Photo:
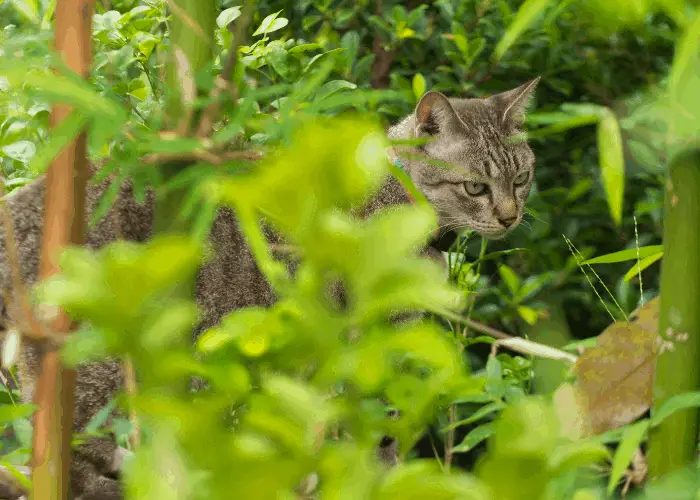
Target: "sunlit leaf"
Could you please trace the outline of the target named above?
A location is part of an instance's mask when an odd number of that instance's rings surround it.
[[[224,10],[219,14],[216,20],[217,26],[220,28],[226,28],[232,22],[242,15],[241,6],[235,6]]]
[[[253,36],[270,33],[283,28],[288,24],[288,19],[278,17],[282,12],[281,10],[277,12],[269,15],[262,21],[260,25],[257,29],[253,34]]]
[[[426,83],[425,79],[422,74],[416,73],[412,81],[412,88],[413,92],[416,102],[425,94],[426,88]]]

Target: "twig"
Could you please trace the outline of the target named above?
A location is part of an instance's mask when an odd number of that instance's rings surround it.
[[[141,443],[141,436],[139,423],[133,403],[133,401],[137,391],[137,386],[134,368],[130,357],[126,356],[123,362],[123,365],[125,381],[125,388],[129,398],[129,419],[132,425],[132,431],[129,437],[130,444],[133,449],[137,449]]]
[[[464,320],[466,327],[467,327],[475,331],[497,339],[507,340],[508,339],[519,338],[500,331],[496,329],[470,319],[466,319]]]
[[[201,149],[186,153],[159,153],[149,154],[143,157],[142,162],[148,165],[158,165],[175,161],[191,162],[196,161],[200,161],[220,165],[228,161],[253,161],[262,159],[263,155],[260,153],[243,151],[222,153],[218,154]]]

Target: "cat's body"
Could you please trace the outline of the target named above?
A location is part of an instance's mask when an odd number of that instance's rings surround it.
[[[391,138],[409,138],[425,134],[434,135],[434,140],[423,148],[423,153],[461,168],[450,172],[415,160],[402,160],[403,167],[437,210],[441,226],[452,228],[473,227],[486,236],[501,237],[517,225],[532,176],[532,154],[526,144],[508,145],[502,138],[511,135],[520,122],[524,105],[536,81],[487,100],[449,100],[434,91],[425,95],[414,113],[389,131]],[[204,318],[195,334],[218,323],[224,315],[236,309],[249,306],[270,306],[276,298],[258,268],[230,210],[221,208],[209,233],[215,256],[201,268],[195,293]],[[7,197],[6,201],[11,215],[20,258],[21,275],[25,287],[34,284],[38,276],[45,184],[43,177]],[[84,500],[121,498],[119,482],[115,477],[119,463],[116,443],[106,438],[92,440],[79,448],[74,455],[71,481],[74,494]],[[135,203],[129,187],[124,185],[111,211],[86,235],[86,246],[98,248],[120,237],[135,241],[146,241],[151,235],[155,200],[149,195],[143,205]],[[114,359],[79,367],[76,391],[74,430],[81,431],[93,416],[108,403],[123,382],[121,364]],[[412,202],[401,183],[391,176],[363,211],[365,216],[389,206]],[[11,298],[12,283],[3,228],[0,244],[0,287],[6,291],[2,312],[3,327],[18,321]],[[21,357],[20,372],[23,400],[31,401],[38,370],[38,358],[35,347],[26,344]],[[86,221],[108,184],[106,181],[88,186]],[[493,187],[477,194],[472,182],[468,191],[463,194],[465,179],[487,182]],[[527,169],[527,182],[519,184],[512,182],[522,171],[518,169]],[[438,250],[428,248],[425,253],[436,258],[442,258]],[[481,172],[475,179],[469,172]],[[476,211],[489,211],[488,217]],[[510,183],[511,189],[503,188]]]

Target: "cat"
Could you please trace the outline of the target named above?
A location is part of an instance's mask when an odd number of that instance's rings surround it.
[[[469,228],[488,238],[504,238],[520,223],[532,180],[535,161],[534,154],[525,141],[511,139],[521,133],[526,107],[538,82],[538,78],[514,89],[482,99],[450,99],[436,91],[429,91],[421,98],[413,112],[388,130],[389,139],[429,138],[423,146],[400,146],[389,152],[391,161],[397,162],[436,210],[440,227],[433,242],[425,251],[428,256],[444,261],[441,254],[458,230]],[[196,296],[203,318],[194,335],[218,323],[223,316],[236,309],[251,306],[269,306],[275,302],[274,293],[258,269],[231,210],[220,207],[209,235],[214,255],[198,272]],[[74,497],[84,500],[115,500],[123,497],[118,475],[122,450],[110,438],[94,438],[74,450],[71,471],[71,486]],[[41,178],[11,193],[5,200],[11,216],[19,256],[22,280],[27,287],[37,281],[43,214],[45,179]],[[119,237],[142,243],[151,237],[154,211],[154,196],[149,192],[143,205],[135,202],[129,183],[124,183],[111,209],[86,236],[86,247],[99,248]],[[74,431],[82,431],[93,416],[108,403],[124,382],[119,360],[108,359],[84,364],[78,369],[75,404]],[[409,203],[413,200],[402,184],[392,175],[362,211],[364,217],[389,206]],[[4,228],[0,223],[0,286],[6,291],[1,306],[3,327],[13,324],[19,317],[14,313],[11,275],[7,254]],[[23,401],[31,401],[38,369],[37,347],[26,342],[18,362]],[[86,221],[111,181],[105,180],[99,183],[90,183],[87,192]],[[455,167],[445,168],[431,164],[426,157]],[[385,447],[379,454],[385,458],[393,453]]]

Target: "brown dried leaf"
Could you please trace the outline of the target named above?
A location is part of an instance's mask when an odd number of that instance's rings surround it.
[[[658,300],[655,299],[635,312],[635,319],[631,322],[616,322],[609,327],[598,337],[596,346],[584,352],[575,367],[577,375],[576,388],[580,394],[581,404],[587,408],[593,433],[598,434],[628,424],[647,411],[652,401],[653,378],[657,344]]]
[[[646,330],[656,333],[658,331],[659,309],[659,303],[660,297],[656,297],[647,303],[642,307],[639,308],[632,313],[631,318],[632,322],[645,329]]]

